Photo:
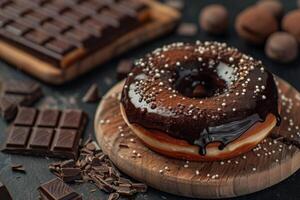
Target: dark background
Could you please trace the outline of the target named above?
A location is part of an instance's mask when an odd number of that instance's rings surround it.
[[[148,43],[121,56],[78,79],[72,82],[60,87],[43,84],[43,88],[47,96],[38,106],[63,107],[78,107],[83,109],[88,112],[90,117],[89,126],[85,134],[85,138],[89,133],[93,134],[93,118],[97,105],[95,104],[85,104],[81,102],[81,98],[89,86],[93,83],[98,83],[102,94],[103,94],[116,83],[116,77],[115,69],[120,59],[127,58],[137,58],[150,51],[164,44],[180,41],[209,40],[213,40],[224,41],[257,58],[262,60],[266,67],[274,73],[286,80],[300,91],[300,59],[290,64],[285,65],[274,63],[265,56],[263,51],[263,47],[258,47],[250,46],[239,39],[236,34],[233,28],[234,20],[235,16],[242,10],[256,1],[247,0],[187,0],[186,5],[183,11],[183,17],[182,21],[197,23],[200,9],[205,5],[216,2],[223,4],[230,10],[230,29],[227,35],[223,37],[216,37],[210,36],[201,31],[194,37],[185,37],[179,36],[175,33],[154,41]],[[42,183],[55,177],[48,171],[48,164],[56,160],[50,159],[1,154],[0,152],[0,180],[7,185],[15,200],[27,200],[38,199],[37,187]],[[268,189],[249,195],[234,199],[241,200],[251,200],[268,199],[277,200],[281,199],[288,200],[300,200],[300,171],[299,171],[286,180]],[[24,80],[32,78],[13,68],[7,63],[0,61],[0,80],[4,81],[7,79],[12,78]],[[90,193],[89,190],[96,188],[90,184],[82,184],[80,185],[71,185],[75,190],[83,194],[85,199],[97,200],[106,199],[107,195],[100,191]],[[163,193],[150,188],[146,194],[140,194],[136,196],[136,200],[159,199],[166,199],[175,200],[184,198]],[[26,175],[12,172],[10,166],[17,163],[23,164],[27,171]],[[282,0],[286,12],[296,8],[296,0]],[[0,136],[0,143],[3,144],[6,125],[1,119],[0,124],[1,131]]]

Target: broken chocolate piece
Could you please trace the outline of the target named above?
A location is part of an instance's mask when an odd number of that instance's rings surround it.
[[[84,96],[82,100],[84,101],[82,102],[90,103],[94,103],[98,102],[101,98],[99,94],[98,88],[97,84],[93,84],[88,90]]]
[[[80,140],[87,120],[87,116],[83,111],[74,109],[65,110],[61,111],[57,110],[38,110],[34,108],[29,108],[21,107],[17,116],[8,134],[5,146],[2,152],[28,155],[45,156],[63,158],[77,158]]]
[[[41,89],[40,85],[34,82],[30,82],[15,80],[10,80],[5,83],[3,91],[1,95],[0,102],[0,109],[2,117],[7,121],[11,120],[16,116],[17,112],[17,107],[20,106],[31,106],[40,99],[43,95],[42,89]]]
[[[40,193],[41,197],[42,200],[82,200],[82,196],[77,193],[60,179],[59,178],[55,178],[55,179],[41,185],[38,189]]]
[[[0,194],[1,200],[12,200],[12,198],[10,194],[5,185],[3,185],[0,181]]]

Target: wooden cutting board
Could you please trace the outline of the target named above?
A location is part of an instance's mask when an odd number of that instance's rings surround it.
[[[24,71],[48,83],[59,85],[71,80],[97,67],[111,59],[143,43],[167,33],[173,30],[182,15],[176,10],[161,3],[150,0],[144,0],[149,6],[150,10],[151,20],[145,24],[116,39],[108,45],[84,57],[84,58],[65,68],[60,68],[35,57],[29,53],[6,42],[0,39],[0,59],[3,59],[12,64],[19,69]]]
[[[274,129],[271,135],[263,141],[253,150],[243,155],[229,160],[210,162],[191,162],[173,159],[162,156],[152,151],[142,144],[140,140],[132,133],[125,123],[121,115],[119,105],[119,99],[123,84],[123,82],[118,83],[108,92],[100,104],[96,113],[95,122],[96,137],[104,152],[108,154],[110,158],[120,170],[132,177],[147,184],[152,187],[162,191],[182,196],[200,198],[218,198],[233,197],[252,193],[269,187],[287,178],[300,168],[300,96],[299,92],[286,82],[279,78],[277,80],[282,107],[282,122],[280,127]],[[122,144],[127,144],[129,148],[123,146]]]

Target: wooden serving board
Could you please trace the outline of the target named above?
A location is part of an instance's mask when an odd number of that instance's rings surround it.
[[[162,191],[182,196],[200,198],[222,198],[239,196],[255,192],[271,186],[287,178],[300,168],[300,93],[290,85],[281,79],[277,78],[277,82],[282,106],[282,122],[280,127],[274,129],[271,135],[263,141],[253,150],[243,155],[229,160],[210,162],[191,162],[173,159],[162,156],[152,151],[142,144],[140,140],[135,136],[125,123],[120,113],[119,100],[121,90],[124,82],[119,83],[108,92],[100,104],[96,113],[95,122],[96,137],[104,152],[108,154],[110,158],[120,170],[132,177],[147,184],[152,187]],[[126,144],[130,147],[125,147],[121,144]]]
[[[0,39],[0,60],[1,58],[14,65],[19,69],[24,71],[46,82],[58,85],[74,79],[79,76],[97,67],[120,54],[145,42],[158,37],[171,31],[175,27],[181,16],[179,12],[174,9],[155,1],[149,0],[143,0],[149,5],[151,20],[140,27],[135,29],[111,43],[105,47],[93,53],[65,68],[60,68],[35,57],[29,53],[6,42]]]

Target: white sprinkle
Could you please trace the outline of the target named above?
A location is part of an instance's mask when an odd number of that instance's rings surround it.
[[[195,171],[196,175],[199,175],[200,174],[199,170],[197,170]]]
[[[252,171],[256,171],[256,168],[254,167],[253,166]]]
[[[266,96],[264,95],[262,95],[262,99],[266,99]]]

